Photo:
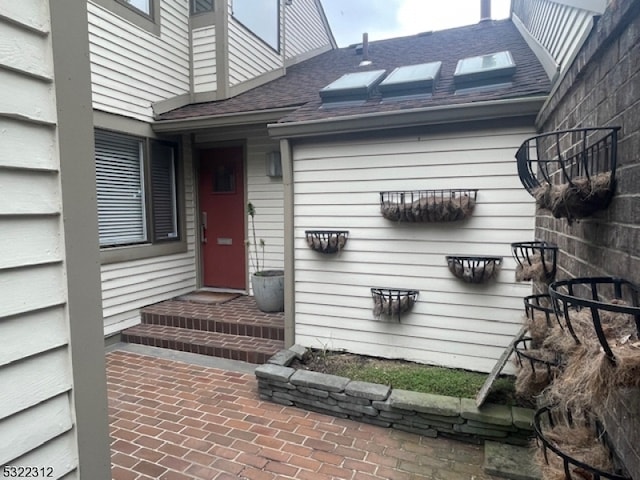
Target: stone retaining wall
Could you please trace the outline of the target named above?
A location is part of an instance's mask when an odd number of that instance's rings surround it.
[[[487,439],[517,445],[528,445],[533,434],[532,427],[533,410],[486,403],[480,410],[476,406],[474,400],[442,396],[395,389],[382,385],[352,380],[348,378],[304,370],[297,370],[288,366],[296,358],[302,358],[306,350],[298,345],[280,352],[255,370],[261,399],[288,406],[292,406],[340,417],[432,437],[440,435],[478,443]]]

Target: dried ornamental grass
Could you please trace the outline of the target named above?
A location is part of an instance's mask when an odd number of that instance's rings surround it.
[[[544,438],[565,454],[575,460],[602,472],[613,472],[614,466],[609,453],[605,446],[599,442],[593,430],[585,426],[570,426],[559,424],[552,428],[544,431]],[[593,473],[576,465],[569,464],[568,469],[571,476],[566,475],[563,459],[551,450],[547,450],[547,454],[545,459],[544,449],[540,448],[536,451],[535,460],[540,468],[543,480],[595,480]]]

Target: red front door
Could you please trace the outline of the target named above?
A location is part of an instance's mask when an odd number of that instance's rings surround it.
[[[225,288],[246,289],[245,221],[243,158],[243,149],[239,147],[227,147],[202,151],[200,157],[199,182],[200,221],[203,269],[203,286]]]

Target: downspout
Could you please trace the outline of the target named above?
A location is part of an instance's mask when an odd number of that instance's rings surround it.
[[[285,329],[284,338],[285,348],[289,347],[295,344],[295,265],[294,250],[295,246],[294,233],[294,209],[293,178],[293,160],[290,142],[286,138],[280,141],[280,150],[282,166],[284,197],[284,263],[285,321]]]

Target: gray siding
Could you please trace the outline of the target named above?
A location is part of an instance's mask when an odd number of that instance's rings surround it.
[[[49,12],[47,3],[40,0],[26,0],[22,2],[3,2],[0,7],[0,101],[0,225],[0,333],[3,343],[0,353],[0,465],[54,466],[54,478],[60,478],[78,467],[78,452],[75,438],[72,393],[73,387],[66,306],[64,243],[57,136],[57,122]]]

